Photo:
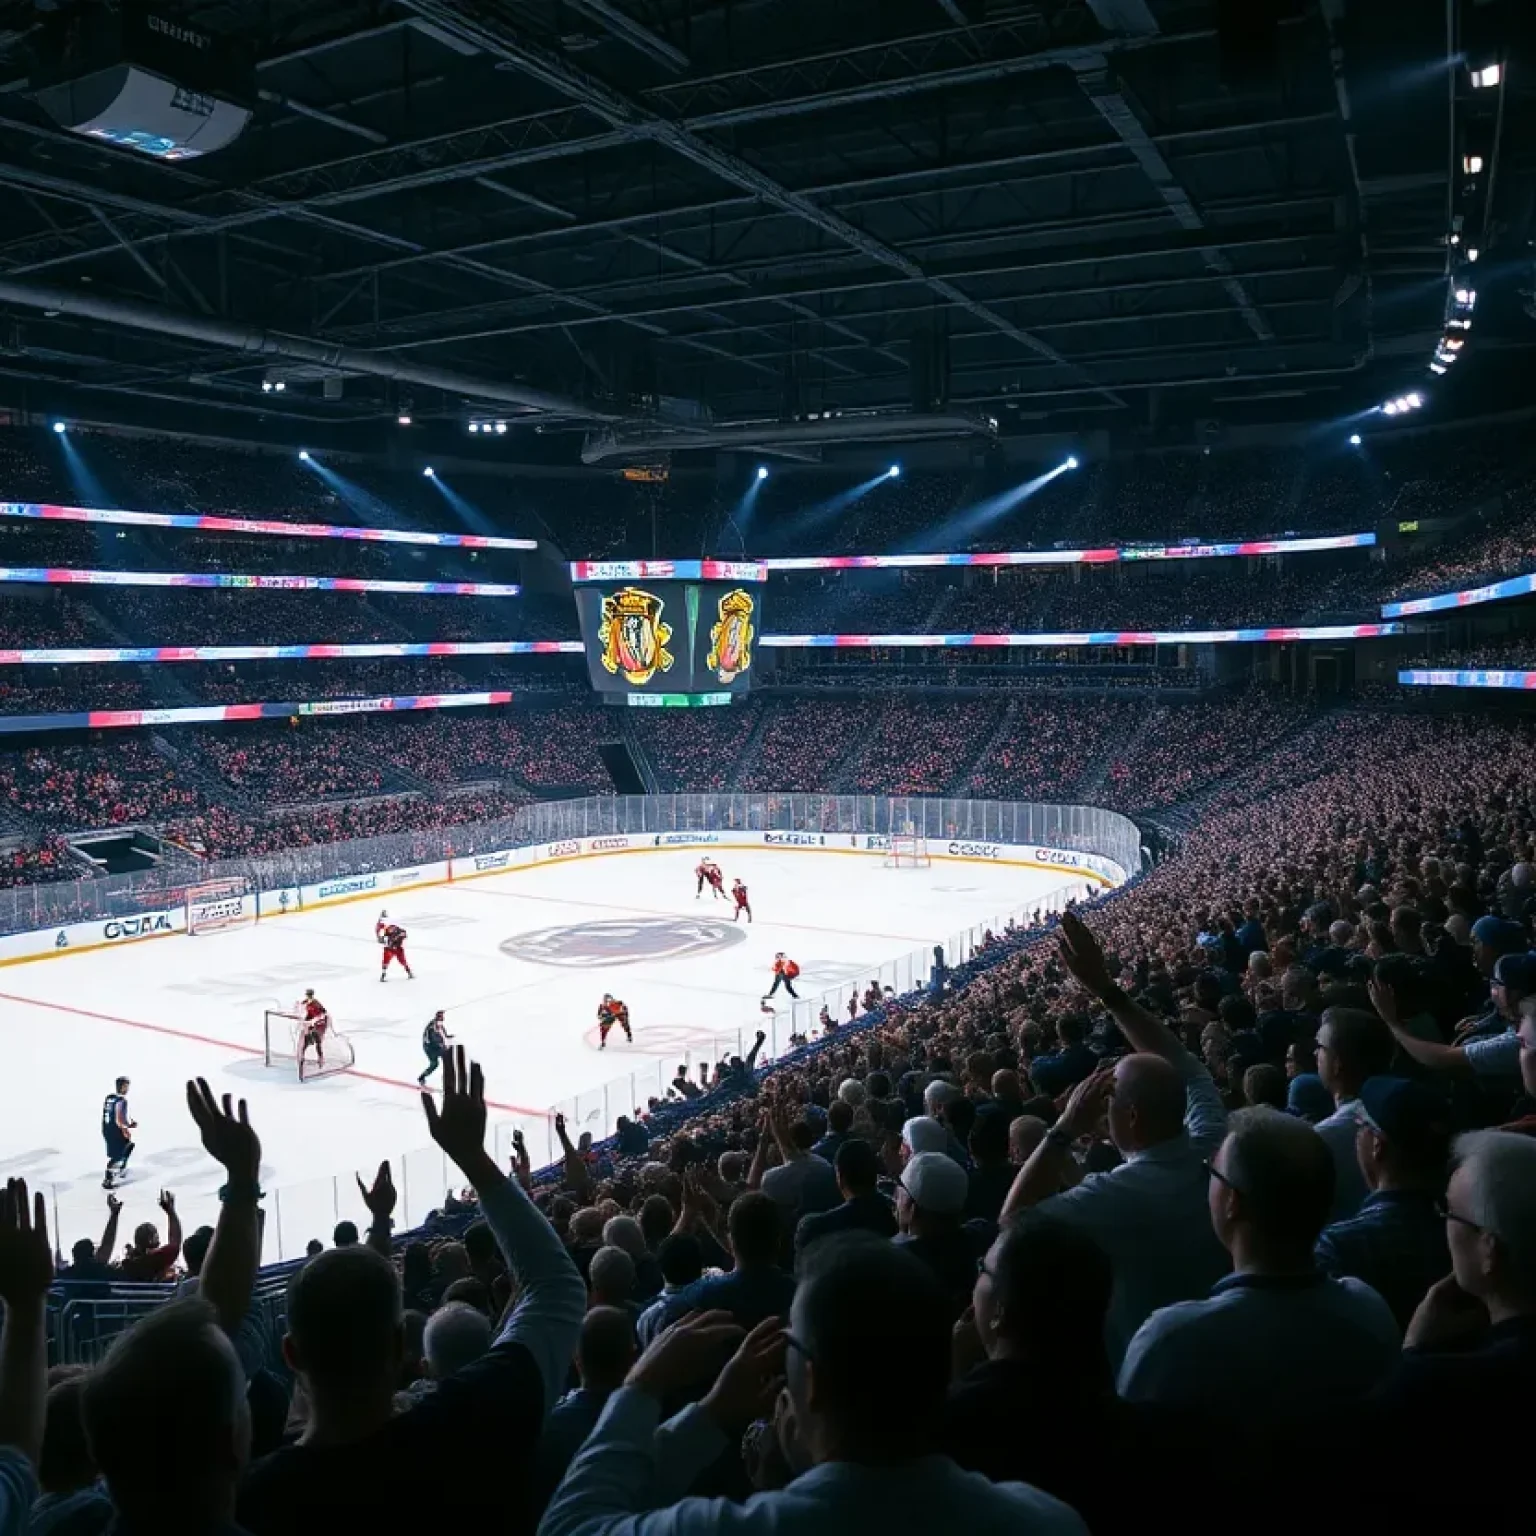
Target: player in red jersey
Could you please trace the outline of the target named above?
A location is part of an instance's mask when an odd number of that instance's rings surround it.
[[[387,912],[382,912],[376,924],[376,938],[383,948],[380,982],[386,981],[388,968],[392,962],[398,961],[410,980],[415,978],[408,964],[403,946],[407,935],[405,930],[396,923],[389,921]]]
[[[605,994],[598,1010],[598,1022],[600,1034],[600,1049],[605,1049],[609,1032],[617,1024],[622,1028],[628,1042],[633,1044],[633,1037],[627,1005],[610,994]]]
[[[710,860],[707,878],[715,899],[726,899],[723,874],[718,865]]]
[[[324,1066],[323,1038],[330,1023],[329,1011],[317,998],[313,989],[308,989],[297,1009],[300,1016],[299,1072],[302,1081],[303,1060],[313,1044],[318,1064]]]
[[[735,906],[733,921],[738,921],[744,911],[750,924],[753,920],[747,888],[738,876],[733,882],[731,893]]]
[[[696,894],[696,900],[701,898],[704,889],[709,880],[710,860],[705,856],[700,861],[695,870],[697,883]]]
[[[775,957],[773,968],[774,980],[768,996],[773,997],[782,985],[791,998],[798,998],[793,983],[800,973],[800,968],[796,962],[787,958],[784,952],[778,952]]]

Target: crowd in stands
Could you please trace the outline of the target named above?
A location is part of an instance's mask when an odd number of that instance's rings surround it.
[[[820,1529],[1121,1531],[1168,1507],[1192,1530],[1293,1528],[1287,1477],[1322,1456],[1332,1479],[1310,1523],[1327,1531],[1509,1526],[1529,1503],[1524,1461],[1503,1452],[1448,1474],[1430,1450],[1436,1426],[1518,1425],[1536,1354],[1536,811],[1528,724],[1388,714],[1318,719],[1238,766],[1181,847],[1140,880],[1046,930],[1012,930],[922,994],[877,1001],[862,1022],[759,1073],[730,1060],[713,1090],[638,1109],[601,1148],[561,1135],[562,1161],[537,1177],[520,1149],[508,1174],[485,1151],[489,1084],[459,1050],[424,1107],[427,1129],[472,1192],[445,1204],[425,1232],[396,1237],[392,1170],[358,1182],[357,1211],[290,1276],[280,1347],[253,1305],[260,1247],[259,1124],[189,1083],[189,1116],[226,1179],[216,1228],[184,1236],[171,1199],[115,1266],[116,1236],[81,1238],[56,1270],[46,1208],[13,1180],[0,1197],[0,1532],[22,1531],[28,1508],[136,1529],[172,1510],[188,1529],[299,1533],[393,1520],[405,1492],[428,1489],[436,1518],[567,1536],[641,1536]],[[46,1292],[180,1274],[198,1281],[122,1334],[92,1370],[47,1381]]]
[[[1480,519],[1458,532],[1455,540],[1429,550],[1417,559],[1388,572],[1379,592],[1382,602],[1469,588],[1510,576],[1536,573],[1536,511],[1529,510],[1530,491],[1517,504],[1521,514],[1511,522]]]
[[[199,784],[178,773],[177,765],[145,739],[127,736],[93,744],[50,745],[0,754],[0,807],[26,816],[50,831],[89,829],[170,819],[202,810],[206,798]]]
[[[0,848],[0,888],[14,888],[51,883],[55,881],[76,879],[86,872],[84,866],[73,859],[64,840],[57,836],[46,836],[34,842],[17,841]]]
[[[1431,651],[1408,658],[1402,665],[1415,668],[1528,670],[1536,668],[1536,635],[1519,635],[1500,640],[1475,641],[1465,646]]]
[[[1000,726],[1006,706],[997,700],[953,702],[936,710],[931,702],[913,698],[894,698],[885,703],[866,735],[864,747],[850,770],[851,787],[861,793],[943,795],[994,736]]]

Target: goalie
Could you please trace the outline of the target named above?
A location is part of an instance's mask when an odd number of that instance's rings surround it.
[[[313,989],[308,989],[296,1010],[300,1018],[299,1029],[298,1069],[300,1081],[304,1081],[304,1062],[310,1047],[314,1047],[318,1067],[323,1070],[325,1062],[324,1051],[324,1037],[330,1025],[330,1016],[328,1010],[318,999]]]
[[[403,945],[408,934],[402,927],[388,919],[387,911],[381,913],[376,925],[376,938],[383,948],[380,982],[386,981],[389,966],[397,960],[409,979],[415,979],[407,961]]]

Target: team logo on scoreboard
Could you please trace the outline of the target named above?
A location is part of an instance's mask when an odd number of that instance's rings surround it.
[[[620,674],[633,686],[640,687],[648,684],[658,671],[665,673],[671,669],[675,657],[666,647],[673,634],[672,627],[661,618],[665,603],[653,594],[634,587],[627,587],[603,598],[599,639],[603,646],[602,665],[611,674]]]
[[[749,670],[751,663],[751,646],[756,632],[752,620],[755,609],[754,598],[746,591],[737,587],[719,599],[718,620],[710,629],[711,647],[705,662],[721,683],[730,683]]]

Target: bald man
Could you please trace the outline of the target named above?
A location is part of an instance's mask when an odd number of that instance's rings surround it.
[[[1075,978],[1108,1009],[1134,1051],[1075,1087],[1058,1121],[1042,1139],[1019,1172],[1001,1215],[1003,1225],[1020,1210],[1036,1206],[1090,1233],[1113,1261],[1114,1285],[1105,1335],[1111,1358],[1117,1368],[1136,1330],[1156,1308],[1204,1296],[1230,1269],[1230,1258],[1212,1229],[1208,1208],[1206,1163],[1222,1143],[1228,1121],[1221,1097],[1208,1071],[1162,1023],[1130,999],[1115,983],[1096,939],[1074,914],[1064,915],[1059,932],[1062,962]],[[1074,1185],[1076,1143],[1105,1131],[1125,1161],[1109,1172],[1088,1174]]]

